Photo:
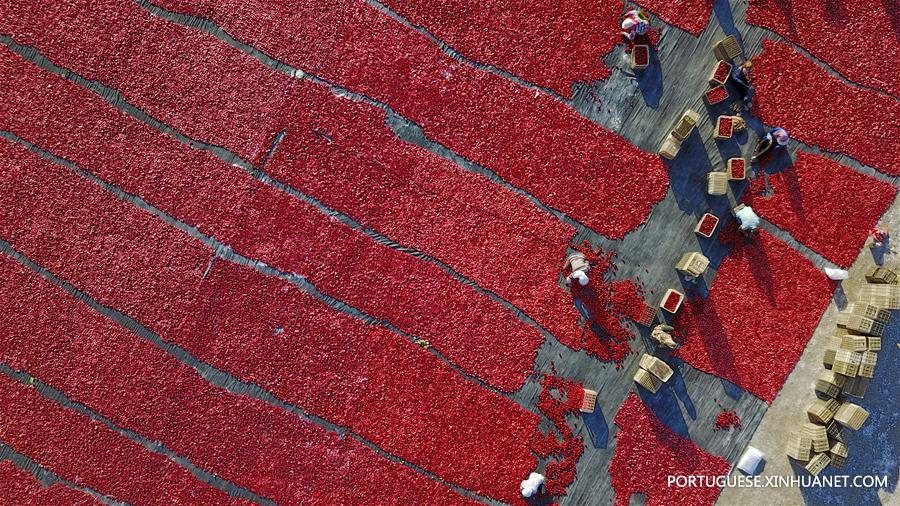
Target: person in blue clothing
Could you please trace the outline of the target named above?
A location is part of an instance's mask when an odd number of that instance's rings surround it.
[[[769,131],[766,136],[759,140],[751,160],[752,163],[759,160],[764,156],[778,151],[784,148],[789,143],[789,136],[787,131],[779,126]]]

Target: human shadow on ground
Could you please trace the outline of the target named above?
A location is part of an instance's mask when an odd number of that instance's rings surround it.
[[[739,31],[734,24],[730,2],[727,0],[716,0],[713,7],[713,12],[717,19],[722,30],[726,36],[733,35],[738,41],[743,52],[744,47],[742,37]]]
[[[890,250],[890,236],[883,242],[881,247],[870,247],[870,250],[873,257],[875,264],[880,266],[883,265],[885,256]]]
[[[896,494],[900,451],[900,410],[897,410],[896,393],[900,387],[900,375],[895,374],[900,361],[900,312],[894,312],[882,336],[882,349],[878,354],[878,361],[874,376],[863,399],[851,398],[849,400],[869,411],[870,416],[858,432],[844,427],[842,431],[849,454],[844,467],[839,469],[829,466],[818,476],[848,475],[850,480],[860,476],[873,476],[886,478],[887,485],[884,489]],[[879,487],[811,487],[800,487],[806,504],[881,504],[878,494]],[[791,461],[795,473],[801,477],[808,474],[796,461]]]

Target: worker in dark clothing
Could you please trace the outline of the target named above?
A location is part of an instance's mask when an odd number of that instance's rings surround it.
[[[740,65],[731,70],[731,78],[737,90],[738,94],[742,100],[745,106],[749,106],[751,102],[753,93],[751,71],[753,65],[751,60],[747,60]]]

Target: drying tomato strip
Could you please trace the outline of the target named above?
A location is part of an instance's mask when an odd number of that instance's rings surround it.
[[[763,195],[765,184],[762,177],[753,180],[749,191],[745,193],[744,202],[752,207],[763,218],[789,233],[803,244],[842,267],[849,267],[857,257],[871,230],[894,200],[897,190],[894,186],[853,170],[837,162],[821,156],[801,151],[792,166],[780,173],[768,175],[773,195]]]
[[[802,353],[832,295],[832,284],[810,261],[778,239],[763,231],[754,239],[746,241],[728,228],[720,236],[720,240],[738,242],[720,265],[707,299],[685,301],[673,324],[685,345],[674,352],[692,366],[730,381],[769,403],[773,400]]]
[[[195,226],[243,254],[284,270],[305,276],[322,291],[424,339],[467,372],[503,390],[515,390],[525,382],[542,339],[538,330],[522,322],[512,311],[459,282],[436,265],[378,243],[327,216],[302,201],[251,178],[248,174],[206,153],[191,148],[117,111],[96,95],[35,66],[7,50],[0,50],[0,66],[17,78],[3,81],[0,88],[10,99],[0,106],[0,125],[90,171],[130,193],[140,195],[165,212]],[[565,246],[547,246],[542,261],[553,266],[531,276],[546,276],[541,291],[545,298],[556,297],[555,311],[569,310],[568,328],[576,328],[574,311],[565,305],[555,281]],[[503,355],[489,352],[490,347],[503,347]],[[458,257],[467,248],[457,243]]]
[[[166,339],[182,346],[203,360],[263,387],[283,399],[335,423],[347,426],[391,453],[416,464],[455,484],[506,501],[518,494],[517,485],[534,467],[535,461],[525,445],[539,419],[511,401],[469,381],[428,352],[399,335],[337,311],[284,281],[219,259],[209,269],[210,252],[184,234],[63,169],[5,141],[5,162],[12,168],[2,179],[0,234],[16,248],[111,307],[123,309]]]
[[[239,39],[249,43],[280,60],[385,103],[405,117],[422,126],[426,135],[457,153],[492,170],[511,183],[527,191],[551,207],[564,212],[607,237],[620,238],[646,220],[653,206],[665,196],[668,186],[667,170],[657,155],[640,150],[616,134],[580,116],[576,111],[547,94],[537,93],[497,75],[463,63],[441,52],[429,39],[361,0],[317,0],[285,7],[258,0],[249,1],[215,0],[195,1],[167,0],[159,3],[166,8],[211,19]]]
[[[225,493],[206,484],[163,455],[152,452],[102,424],[72,409],[68,409],[41,395],[35,388],[23,384],[4,374],[0,374],[0,432],[4,443],[56,475],[78,485],[89,488],[120,501],[147,504],[171,504],[175,502],[194,502],[208,504],[228,504],[233,502]],[[26,335],[44,334],[45,330],[39,327],[32,327],[17,334]],[[4,265],[13,262],[7,257],[2,257]]]
[[[767,40],[763,44],[763,53],[754,60],[753,74],[756,92],[755,99],[761,117],[767,124],[786,128],[792,137],[825,150],[845,154],[886,174],[895,176],[900,175],[900,150],[894,149],[900,134],[900,100],[846,84],[784,43]]]
[[[693,442],[672,431],[656,415],[638,396],[631,392],[625,400],[613,420],[620,429],[616,435],[616,448],[609,470],[615,492],[617,506],[628,505],[632,494],[638,493],[646,495],[647,506],[658,506],[674,504],[703,506],[714,504],[720,492],[718,486],[702,486],[682,487],[668,484],[669,476],[717,477],[727,475],[731,465],[723,458],[706,453]]]

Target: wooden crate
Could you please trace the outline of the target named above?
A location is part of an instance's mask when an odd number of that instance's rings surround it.
[[[584,393],[582,404],[580,411],[586,413],[593,413],[595,409],[597,397],[598,393],[596,391],[584,388],[586,389],[583,389]]]
[[[719,222],[719,218],[714,215],[709,213],[705,213],[698,222],[695,227],[694,232],[699,235],[707,238],[711,238],[717,227]],[[706,223],[714,223],[708,231],[708,234],[703,230],[704,226],[710,227]]]
[[[882,348],[882,341],[881,337],[869,336],[867,339],[867,351],[880,351]]]
[[[882,335],[885,328],[885,323],[853,314],[841,313],[837,317],[837,326],[844,328],[853,333],[878,336]]]
[[[839,349],[856,352],[862,352],[867,350],[867,340],[866,336],[847,334],[848,335],[839,336],[840,342]]]
[[[840,337],[831,337],[829,343],[825,349],[825,353],[823,359],[823,364],[828,368],[834,367],[833,366],[837,350],[841,347],[840,346],[841,342]]]
[[[896,284],[898,278],[897,273],[890,269],[882,267],[874,266],[867,270],[865,276],[867,282],[875,284]]]
[[[642,356],[639,362],[639,366],[651,373],[663,382],[669,381],[674,372],[665,362],[658,358],[645,353]]]
[[[671,160],[675,158],[680,150],[681,145],[681,141],[676,138],[671,134],[669,134],[664,141],[658,151],[659,156],[666,159]]]
[[[708,195],[725,195],[727,192],[727,182],[728,180],[726,172],[708,172],[707,191]]]
[[[639,44],[633,47],[631,54],[631,59],[632,67],[636,69],[642,69],[649,66],[650,58],[650,49],[649,45]]]
[[[861,361],[862,355],[858,353],[838,349],[835,355],[834,362],[832,366],[832,370],[837,373],[851,378],[857,375],[859,366]]]
[[[703,274],[708,267],[710,263],[709,259],[699,252],[688,252],[683,254],[681,258],[674,268],[679,271],[691,277],[697,277]]]
[[[867,284],[860,289],[855,301],[874,305],[885,309],[894,310],[900,309],[900,286],[889,284]]]
[[[722,60],[731,60],[740,55],[741,51],[740,46],[737,40],[732,34],[715,43],[713,47],[713,52],[717,59]]]
[[[869,412],[857,405],[848,402],[844,402],[838,409],[834,417],[837,422],[844,426],[855,430],[859,430],[865,422],[869,416]]]
[[[726,173],[729,180],[744,180],[748,174],[746,174],[747,164],[743,158],[730,158],[727,162],[727,168]]]
[[[886,323],[889,320],[891,312],[890,311],[871,304],[861,303],[849,303],[841,313],[852,314],[863,317]]]
[[[857,376],[857,377],[848,379],[842,388],[842,392],[844,395],[859,398],[864,398],[870,381],[870,379],[862,376]]]
[[[673,314],[677,312],[680,308],[684,302],[685,298],[684,294],[676,290],[672,289],[668,289],[665,293],[660,303],[660,307],[665,310]],[[673,297],[678,297],[678,303],[673,307],[666,307],[668,301],[670,296]]]
[[[809,422],[803,424],[801,427],[801,434],[809,438],[811,442],[812,450],[816,452],[823,452],[829,450],[827,432],[825,426]]]
[[[811,475],[815,476],[817,475],[828,466],[831,461],[829,456],[825,453],[818,453],[809,460],[809,461],[804,467]]]
[[[841,392],[841,388],[844,384],[846,378],[842,375],[838,374],[831,370],[824,370],[819,376],[815,384],[815,391],[831,398],[837,398]]]
[[[695,127],[699,120],[699,113],[689,109],[684,113],[675,124],[670,134],[679,141],[682,141],[690,135],[691,130]]]
[[[826,424],[832,420],[839,406],[839,402],[833,399],[824,400],[822,399],[816,399],[807,409],[807,414],[810,421],[819,423]]]
[[[858,376],[870,379],[874,377],[876,365],[877,365],[877,352],[867,351],[862,354],[862,356],[858,371]]]
[[[812,442],[810,438],[799,431],[793,431],[789,433],[786,449],[787,456],[799,461],[809,461],[812,450]]]
[[[634,381],[652,393],[656,393],[662,384],[662,382],[655,376],[644,369],[639,368],[634,375]]]
[[[710,73],[708,81],[710,85],[718,85],[725,84],[730,77],[733,68],[732,64],[725,61],[718,61],[716,65]]]
[[[849,453],[847,447],[842,442],[836,441],[831,444],[829,452],[829,456],[831,459],[831,465],[837,468],[841,468],[844,465]]]

